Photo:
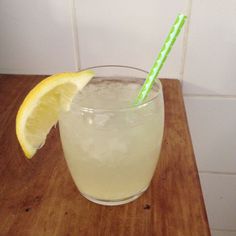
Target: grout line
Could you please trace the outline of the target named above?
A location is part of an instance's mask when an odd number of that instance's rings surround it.
[[[77,17],[76,9],[75,0],[70,0],[71,12],[71,19],[73,35],[74,53],[75,64],[76,66],[76,71],[80,70],[81,66],[80,54],[79,49],[79,39]]]
[[[217,94],[192,94],[184,93],[183,96],[186,97],[195,97],[210,98],[221,98],[236,99],[236,95],[231,94],[227,95]]]
[[[235,230],[225,229],[209,228],[213,231],[219,231],[223,232],[221,231],[226,232],[232,232],[232,233],[236,232],[236,228]]]
[[[182,85],[184,73],[186,62],[187,47],[188,43],[189,30],[190,26],[190,22],[192,6],[192,0],[188,0],[187,10],[186,11],[188,18],[186,26],[184,31],[183,42],[183,47],[181,61],[180,76],[179,80],[180,78],[181,87]]]
[[[205,170],[207,171],[198,171],[200,175],[201,174],[208,174],[223,175],[231,175],[229,176],[235,175],[236,177],[236,172],[229,172],[215,171],[209,171]]]

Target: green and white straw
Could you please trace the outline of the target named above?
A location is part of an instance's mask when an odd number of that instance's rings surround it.
[[[160,71],[172,47],[184,24],[187,17],[183,14],[179,14],[176,19],[170,31],[158,56],[145,81],[139,93],[137,98],[133,104],[138,105],[142,103],[148,95],[152,87],[155,80],[159,74]]]

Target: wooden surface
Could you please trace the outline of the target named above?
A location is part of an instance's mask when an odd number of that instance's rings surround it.
[[[198,175],[191,141],[187,124],[179,80],[162,80],[164,89],[165,109],[165,129],[163,145],[160,159],[151,186],[140,198],[133,202],[125,205],[113,207],[100,206],[90,202],[81,196],[73,183],[64,159],[57,128],[51,132],[45,145],[32,160],[28,160],[24,157],[15,136],[15,118],[18,107],[27,93],[44,76],[0,75],[0,182],[0,235],[21,236],[31,235],[35,236],[72,235],[99,235],[103,236],[122,235],[149,236],[153,235],[186,236],[201,236],[210,235],[208,223]]]

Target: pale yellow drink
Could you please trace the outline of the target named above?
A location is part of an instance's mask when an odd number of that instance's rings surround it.
[[[112,79],[93,79],[74,100],[71,106],[71,110],[61,114],[59,122],[61,139],[66,160],[74,181],[81,193],[87,198],[95,202],[106,205],[116,205],[128,202],[140,196],[148,187],[155,170],[161,147],[164,124],[164,109],[161,85],[156,83],[146,103],[135,108],[132,104],[136,97],[143,81],[136,79],[122,79],[113,77]]]

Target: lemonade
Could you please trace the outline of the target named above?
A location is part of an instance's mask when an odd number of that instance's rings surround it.
[[[136,97],[144,80],[129,78],[113,77],[106,78],[94,78],[90,82],[82,91],[78,93],[72,103],[69,111],[60,113],[59,123],[61,139],[65,157],[73,179],[79,190],[84,196],[92,201],[106,205],[116,205],[128,202],[140,196],[148,187],[155,170],[158,159],[161,146],[164,126],[164,106],[161,85],[158,81],[153,88],[146,102],[139,106],[134,107],[132,103]]]

